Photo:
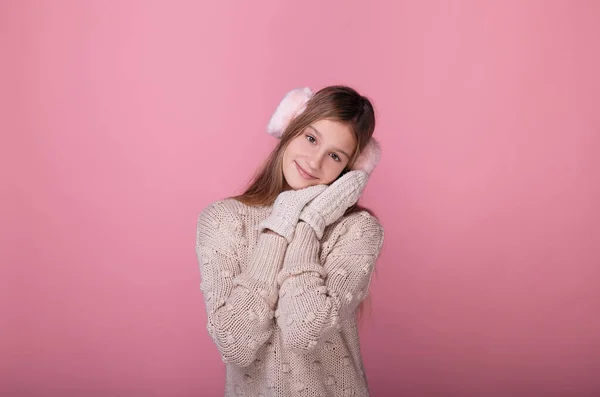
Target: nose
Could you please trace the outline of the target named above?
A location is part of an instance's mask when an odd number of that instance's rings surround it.
[[[308,165],[311,167],[312,171],[319,171],[321,167],[325,154],[320,151],[316,151],[309,157],[308,161]]]

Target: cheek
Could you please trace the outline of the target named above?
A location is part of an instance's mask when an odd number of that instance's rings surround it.
[[[306,150],[304,147],[304,143],[302,139],[297,138],[293,140],[292,140],[288,146],[287,147],[284,153],[284,160],[290,160],[302,155]]]
[[[324,169],[323,181],[325,184],[329,184],[335,181],[343,171],[345,167],[345,164],[336,162],[330,161]]]
[[[294,154],[294,142],[292,141],[286,148],[284,152],[283,159],[286,160],[293,156]]]
[[[293,172],[294,168],[292,161],[298,157],[297,143],[295,140],[290,142],[290,143],[286,148],[283,155],[282,160],[283,164],[282,165],[284,176],[286,179],[290,176],[293,176]]]
[[[297,138],[293,139],[288,146],[288,150],[290,150],[290,152],[295,154],[296,153],[300,150],[302,149],[302,145],[303,143],[301,139]]]

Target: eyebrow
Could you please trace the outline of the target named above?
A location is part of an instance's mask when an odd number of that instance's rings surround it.
[[[309,126],[310,128],[315,131],[315,132],[322,140],[322,136],[321,134],[314,126],[310,125]],[[349,160],[352,157],[349,155],[344,151],[338,148],[336,148],[336,151],[338,151],[345,155]]]

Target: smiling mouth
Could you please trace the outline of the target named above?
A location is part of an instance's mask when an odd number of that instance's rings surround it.
[[[307,172],[296,162],[294,162],[298,171],[302,177],[306,178],[307,179],[317,179],[317,178]]]

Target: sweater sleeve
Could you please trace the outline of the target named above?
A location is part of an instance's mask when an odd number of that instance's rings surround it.
[[[228,205],[218,202],[206,208],[198,217],[196,237],[196,251],[200,267],[201,285],[207,312],[207,330],[220,351],[224,362],[246,367],[254,361],[258,350],[271,336],[275,327],[274,318],[274,310],[278,297],[276,275],[282,264],[288,241],[278,235],[262,233],[259,237],[258,242],[248,259],[244,272],[241,272],[236,247],[245,240],[240,231],[244,229],[239,214]]]
[[[320,258],[320,243],[313,229],[307,224],[301,221],[297,226],[296,233],[286,252],[283,267],[278,276],[280,285],[277,322],[282,334],[283,343],[291,349],[303,351],[310,351],[322,341],[327,340],[331,333],[337,330],[339,324],[355,315],[357,307],[367,294],[372,273],[383,242],[383,231],[377,219],[365,213],[349,217],[340,226],[339,236],[335,240],[335,232],[332,237],[335,242],[333,247],[327,247],[328,252],[322,265]]]

